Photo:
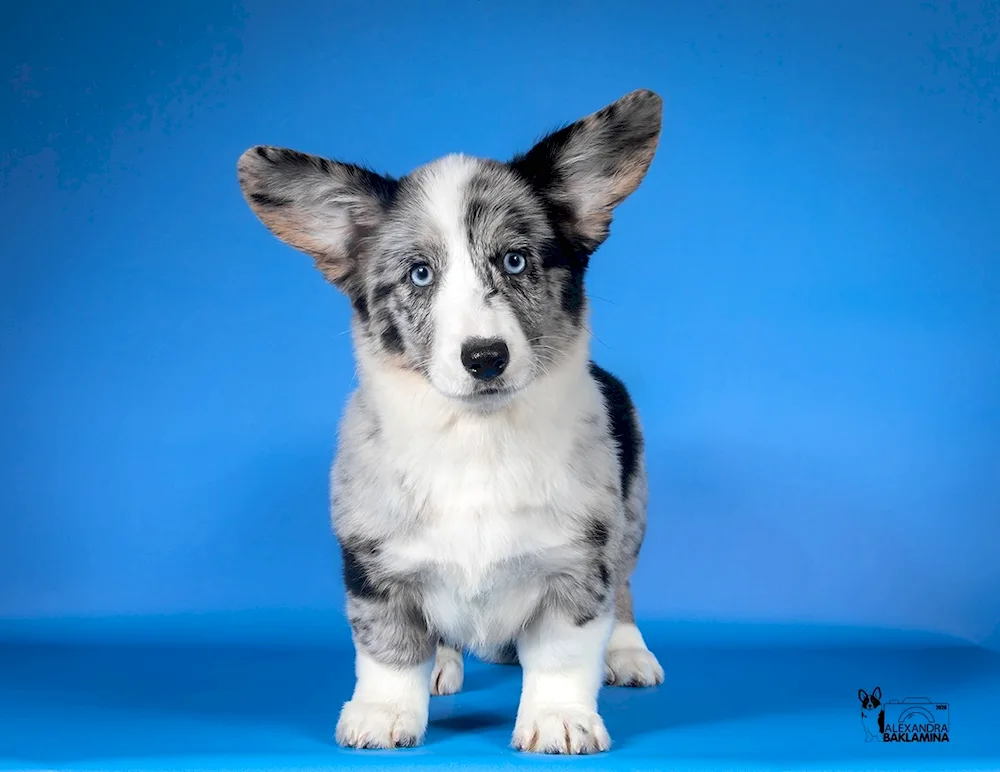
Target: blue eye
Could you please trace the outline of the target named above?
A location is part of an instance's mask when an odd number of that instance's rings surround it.
[[[527,262],[525,258],[522,254],[515,252],[507,252],[503,259],[503,266],[505,271],[509,274],[518,275],[525,270]]]
[[[412,267],[410,273],[410,278],[413,284],[419,287],[426,287],[432,283],[434,276],[432,269],[425,263],[419,263]]]

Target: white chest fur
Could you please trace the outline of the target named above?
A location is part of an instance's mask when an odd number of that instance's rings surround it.
[[[544,585],[541,577],[559,570],[563,562],[574,558],[580,523],[606,489],[594,468],[613,473],[613,461],[602,455],[597,436],[604,431],[603,405],[595,384],[579,369],[568,383],[554,379],[536,386],[505,409],[493,413],[457,412],[434,394],[416,389],[415,384],[378,383],[372,393],[383,428],[378,463],[398,490],[386,493],[420,518],[383,542],[383,557],[401,572],[419,574],[425,590],[425,608],[437,629],[454,640],[476,648],[508,641],[536,606]]]
[[[424,501],[419,527],[405,539],[391,540],[385,552],[402,571],[420,572],[425,578],[427,609],[439,630],[471,645],[502,641],[536,604],[541,576],[557,567],[574,534],[562,520],[561,504],[572,508],[571,488],[577,487],[566,460],[569,451],[566,433],[540,437],[538,432],[519,431],[499,424],[490,428],[474,424],[452,427],[446,437],[423,436],[428,442],[416,442],[392,455],[405,471],[409,493]]]

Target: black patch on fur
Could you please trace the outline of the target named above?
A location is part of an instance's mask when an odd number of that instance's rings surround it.
[[[589,363],[590,374],[596,381],[603,395],[614,439],[618,447],[618,452],[621,469],[620,483],[623,498],[627,498],[638,466],[639,457],[642,450],[642,440],[636,420],[633,403],[622,381],[593,362]]]
[[[475,197],[468,202],[465,213],[464,223],[469,240],[472,242],[480,229],[482,223],[486,217],[488,210],[488,206],[482,198]]]
[[[604,547],[607,543],[609,538],[609,534],[607,526],[602,520],[594,519],[589,524],[585,535],[588,542],[595,547],[600,548]]]
[[[355,545],[346,543],[341,546],[343,569],[343,577],[346,589],[348,593],[362,599],[370,600],[383,597],[386,593],[376,585],[373,580],[366,564],[370,561],[373,554],[370,547],[366,555],[366,548],[363,544]],[[377,551],[377,547],[373,549]]]
[[[372,300],[374,305],[380,305],[386,298],[392,294],[395,289],[395,285],[384,283],[376,286],[372,294]]]
[[[379,555],[382,548],[380,542],[374,539],[358,538],[346,538],[344,543],[351,552],[362,558],[369,559],[373,558]]]
[[[367,301],[363,294],[358,294],[353,296],[351,302],[360,319],[363,323],[367,324],[370,319],[370,315]]]
[[[385,210],[389,209],[396,201],[401,185],[399,180],[389,176],[380,174],[370,169],[352,164],[348,166],[352,176],[362,188],[374,198],[379,201]]]
[[[251,194],[251,199],[259,205],[274,208],[285,206],[292,203],[292,199],[281,198],[264,193],[256,192]]]
[[[586,271],[589,264],[589,254],[573,244],[569,238],[562,236],[547,244],[542,254],[542,265],[547,270],[561,269],[566,272],[567,277],[563,284],[561,295],[559,299],[562,308],[575,323],[579,323],[585,300],[585,288],[584,283]],[[553,206],[545,207],[550,210],[549,217],[556,234],[560,233],[561,224],[551,212]]]
[[[382,345],[390,352],[398,354],[402,354],[405,350],[403,340],[398,329],[394,323],[389,321],[381,334]]]
[[[601,583],[605,589],[610,588],[610,573],[606,564],[602,562],[599,566],[598,571]]]

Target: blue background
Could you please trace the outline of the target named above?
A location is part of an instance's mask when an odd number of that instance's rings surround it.
[[[995,5],[902,2],[546,3],[473,4],[368,2],[178,2],[160,4],[51,2],[7,7],[0,35],[0,357],[0,618],[29,619],[291,610],[337,620],[341,602],[338,557],[328,530],[327,474],[338,418],[353,378],[347,304],[300,255],[274,240],[245,207],[235,180],[236,157],[256,142],[285,145],[402,172],[452,150],[505,158],[556,125],[583,116],[637,87],[655,88],[666,99],[662,144],[646,183],[619,211],[610,241],[597,253],[590,278],[596,358],[630,383],[644,417],[653,485],[649,536],[635,582],[637,612],[649,619],[808,623],[927,630],[999,645],[1000,589],[1000,112]]]
[[[4,4],[0,36],[0,769],[157,770],[475,766],[498,770],[539,764],[507,750],[519,688],[518,670],[470,664],[462,694],[433,699],[426,747],[406,752],[358,755],[333,748],[333,723],[353,684],[337,553],[328,525],[327,476],[339,416],[353,378],[347,303],[302,256],[274,240],[250,213],[237,188],[234,162],[246,147],[267,142],[370,164],[397,175],[451,150],[505,158],[557,125],[578,118],[641,86],[665,97],[663,142],[646,183],[623,206],[590,275],[596,358],[630,383],[645,420],[652,488],[650,531],[634,584],[643,631],[667,672],[662,688],[602,691],[601,709],[616,744],[610,756],[574,760],[581,769],[675,768],[1000,769],[995,702],[1000,686],[1000,9],[994,1],[607,2],[320,2],[60,2]],[[950,703],[955,724],[950,745],[865,743],[856,691],[878,686],[889,700],[917,696]]]

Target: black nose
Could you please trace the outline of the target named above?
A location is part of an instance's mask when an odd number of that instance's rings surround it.
[[[491,339],[473,338],[468,340],[463,344],[461,352],[461,360],[466,370],[476,379],[486,381],[494,379],[504,372],[509,360],[509,351],[505,342],[498,338]]]

